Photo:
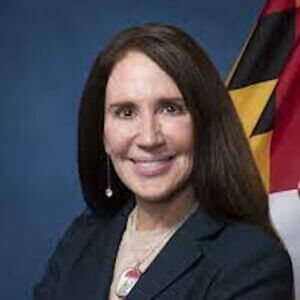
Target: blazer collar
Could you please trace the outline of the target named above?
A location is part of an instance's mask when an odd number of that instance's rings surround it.
[[[203,207],[199,207],[188,219],[173,236],[159,254],[154,260],[142,276],[130,293],[126,299],[129,300],[135,300],[142,299],[144,300],[151,299],[160,292],[177,279],[193,265],[197,261],[202,257],[201,242],[216,234],[218,232],[225,226],[225,223],[214,220],[206,211]]]

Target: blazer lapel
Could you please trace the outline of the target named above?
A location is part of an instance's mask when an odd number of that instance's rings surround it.
[[[126,299],[127,300],[146,300],[151,299],[175,281],[179,279],[182,274],[192,267],[194,263],[200,259],[202,255],[201,246],[201,241],[209,236],[214,234],[224,226],[224,223],[219,223],[214,220],[207,214],[203,208],[198,208],[198,209],[173,236],[141,277]]]
[[[122,235],[126,227],[127,218],[122,218],[122,216],[118,216],[116,220],[110,224],[105,229],[106,233],[110,236],[107,236],[107,243],[104,248],[105,252],[101,258],[101,263],[100,261],[98,267],[102,267],[99,269],[99,273],[97,277],[99,281],[98,284],[97,295],[106,295],[106,299],[108,299],[109,291],[114,269],[114,265],[116,258],[120,242],[121,242]],[[99,247],[99,251],[98,255],[101,255],[101,247]],[[94,300],[101,298],[98,297]]]
[[[112,219],[102,221],[98,223],[99,229],[95,231],[99,234],[93,237],[90,242],[85,248],[82,256],[78,258],[73,268],[61,298],[59,299],[88,300],[107,299],[114,269],[114,264],[118,250],[122,235],[126,227],[127,220],[127,216],[131,209],[132,204],[127,205]]]

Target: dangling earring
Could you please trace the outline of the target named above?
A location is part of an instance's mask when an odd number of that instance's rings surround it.
[[[105,190],[105,195],[109,198],[111,198],[113,196],[113,192],[111,186],[111,178],[110,163],[110,159],[108,154],[107,156],[107,172],[106,176],[107,180],[107,186]]]

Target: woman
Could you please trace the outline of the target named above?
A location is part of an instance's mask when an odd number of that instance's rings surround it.
[[[290,259],[273,228],[269,218],[267,196],[249,149],[240,123],[230,98],[214,67],[204,52],[191,37],[179,29],[172,26],[149,24],[123,31],[99,54],[86,84],[82,99],[79,120],[79,169],[83,192],[88,208],[71,226],[63,238],[49,262],[46,274],[34,292],[36,300],[81,299],[87,300],[96,299],[207,299],[273,300],[293,299],[293,279]]]

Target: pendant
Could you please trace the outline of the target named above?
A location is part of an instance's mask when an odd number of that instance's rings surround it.
[[[128,268],[121,274],[116,290],[116,295],[119,297],[126,297],[137,282],[142,274],[142,272],[136,267],[132,267],[134,268]]]

